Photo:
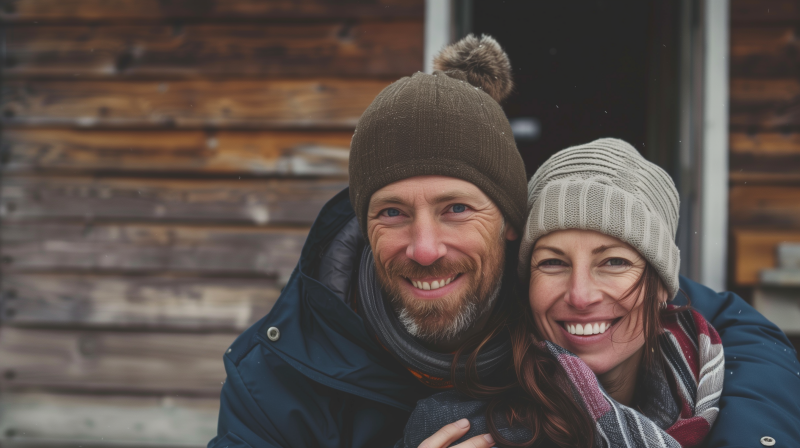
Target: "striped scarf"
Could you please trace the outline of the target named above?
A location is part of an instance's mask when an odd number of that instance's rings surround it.
[[[598,382],[597,377],[579,357],[548,341],[545,345],[552,355],[556,357],[565,370],[573,385],[575,394],[580,397],[590,416],[595,420],[600,445],[608,447],[692,447],[700,445],[708,433],[719,412],[718,404],[723,385],[724,371],[724,359],[721,341],[717,333],[700,314],[692,310],[686,310],[662,319],[665,332],[658,338],[665,363],[676,383],[680,402],[676,404],[666,378],[662,376],[654,376],[648,379],[653,387],[647,389],[656,391],[642,406],[640,412],[620,404],[611,398]]]

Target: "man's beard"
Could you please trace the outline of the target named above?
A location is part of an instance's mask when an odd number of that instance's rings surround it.
[[[476,261],[466,257],[456,260],[440,259],[427,267],[407,258],[391,261],[386,267],[376,258],[376,270],[379,281],[406,331],[413,336],[428,342],[451,340],[463,334],[478,320],[492,309],[500,293],[504,268],[505,245],[502,239],[499,244],[492,245],[483,260],[483,271],[478,273]],[[430,277],[441,278],[452,276],[455,272],[465,276],[471,276],[465,292],[451,294],[435,300],[426,300],[413,297],[398,283],[413,279]]]

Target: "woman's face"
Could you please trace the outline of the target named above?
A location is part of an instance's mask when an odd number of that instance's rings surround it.
[[[618,239],[594,231],[584,230],[563,230],[548,234],[536,242],[532,256],[529,298],[534,317],[543,337],[576,354],[598,375],[620,373],[637,366],[644,343],[642,294],[637,292],[626,298],[622,298],[642,275],[646,261],[634,248]]]

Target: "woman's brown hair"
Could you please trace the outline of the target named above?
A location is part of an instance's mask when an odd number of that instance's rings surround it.
[[[489,323],[487,333],[468,342],[456,352],[450,377],[457,378],[455,385],[459,391],[475,398],[488,400],[486,415],[488,429],[494,439],[502,446],[525,447],[548,441],[560,447],[593,447],[596,439],[595,423],[584,407],[579,394],[575,393],[568,377],[560,363],[540,344],[542,340],[529,305],[527,294],[515,294],[520,300],[505,300]],[[663,369],[661,352],[657,337],[662,333],[661,316],[678,312],[686,308],[667,310],[662,307],[660,298],[665,290],[661,280],[653,267],[647,263],[639,279],[619,300],[623,300],[643,293],[643,331],[645,339],[643,357],[639,374],[648,374],[656,369]],[[486,385],[478,378],[476,364],[477,354],[484,345],[502,332],[508,332],[513,360],[511,378],[501,385]],[[495,418],[503,416],[513,426],[524,427],[531,431],[532,438],[526,442],[515,443],[505,439],[499,431]],[[635,399],[651,392],[644,389],[647,382],[637,381]],[[463,372],[457,372],[458,358],[468,352]]]

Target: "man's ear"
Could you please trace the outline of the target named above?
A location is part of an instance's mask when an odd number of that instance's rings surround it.
[[[505,231],[505,239],[508,241],[512,241],[516,240],[520,237],[512,226],[508,226]]]

